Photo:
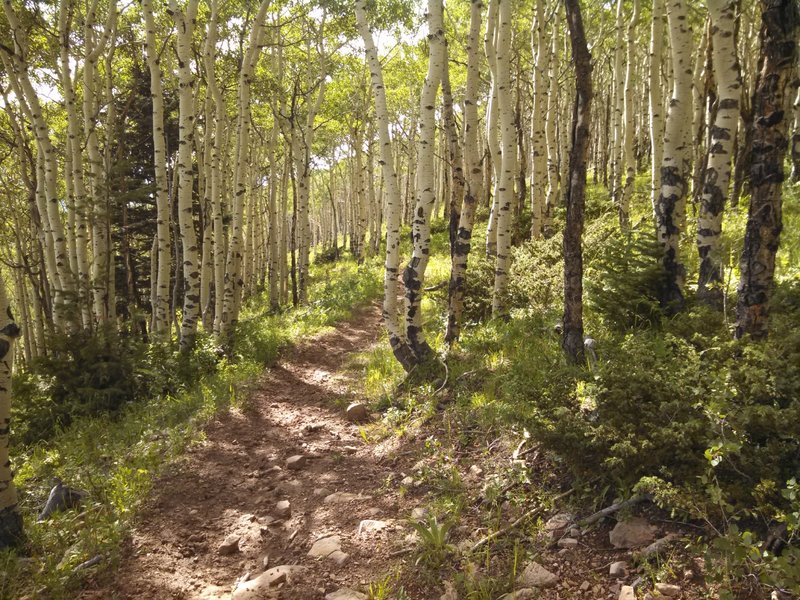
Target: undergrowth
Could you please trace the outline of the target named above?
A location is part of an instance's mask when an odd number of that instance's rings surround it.
[[[120,544],[130,527],[134,515],[160,473],[191,445],[203,440],[202,426],[216,413],[243,402],[265,366],[271,365],[294,340],[317,333],[348,317],[353,307],[378,298],[382,290],[377,258],[358,267],[352,260],[313,266],[309,305],[270,315],[266,296],[253,297],[242,312],[232,358],[223,358],[210,337],[200,335],[194,352],[183,356],[174,344],[148,345],[133,339],[121,339],[115,348],[107,337],[88,340],[81,346],[75,346],[76,340],[65,340],[63,345],[75,348],[66,360],[48,362],[50,370],[20,374],[15,382],[15,442],[12,459],[28,538],[24,549],[0,552],[0,598],[32,597],[67,598],[91,569],[75,570],[80,564],[99,555],[102,569],[115,567]],[[58,513],[40,524],[35,521],[55,476],[89,493],[80,510]],[[93,376],[80,373],[94,351],[108,352],[106,362],[115,364],[114,368],[95,369]]]

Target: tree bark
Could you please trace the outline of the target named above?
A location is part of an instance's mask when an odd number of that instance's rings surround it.
[[[761,69],[758,75],[754,97],[754,126],[750,178],[751,198],[740,266],[741,276],[738,291],[736,339],[748,334],[754,339],[764,339],[768,334],[768,323],[776,256],[779,245],[782,226],[782,186],[785,176],[783,164],[788,146],[788,113],[790,108],[794,63],[796,59],[799,17],[795,0],[761,0],[762,20],[760,33],[761,49]]]
[[[591,56],[588,49],[578,0],[564,0],[567,21],[571,38],[573,62],[575,70],[576,94],[573,114],[572,145],[570,157],[569,188],[567,194],[567,211],[564,235],[564,313],[562,346],[569,360],[575,363],[582,363],[584,355],[582,301],[582,281],[583,277],[582,240],[584,217],[586,177],[586,163],[590,138],[591,103],[592,99]]]

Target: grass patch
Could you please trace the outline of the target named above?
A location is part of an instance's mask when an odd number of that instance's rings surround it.
[[[165,467],[183,454],[187,448],[203,439],[202,427],[216,413],[245,401],[259,374],[297,339],[319,333],[350,316],[353,307],[376,299],[382,292],[379,260],[373,259],[360,266],[351,261],[313,266],[309,305],[270,315],[265,297],[253,297],[242,312],[232,359],[217,357],[212,339],[202,335],[192,356],[181,356],[173,346],[152,348],[154,364],[172,365],[185,375],[172,392],[125,404],[119,410],[92,417],[80,417],[48,439],[24,448],[17,448],[13,460],[28,539],[24,552],[7,551],[0,553],[0,598],[34,597],[67,598],[79,587],[87,570],[75,571],[76,566],[96,556],[103,556],[102,568],[113,568],[119,560],[119,548],[140,505]],[[53,475],[73,486],[90,492],[80,511],[63,512],[42,523],[36,523],[36,514],[45,501]]]

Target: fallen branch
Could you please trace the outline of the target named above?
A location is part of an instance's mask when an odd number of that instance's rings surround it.
[[[526,512],[512,523],[486,536],[478,541],[471,547],[471,552],[475,551],[485,544],[511,531],[530,518],[537,516],[545,510],[544,506],[539,506]],[[552,499],[554,503],[568,496],[574,492],[576,488],[572,488],[564,492]]]
[[[583,520],[579,521],[579,525],[583,527],[593,524],[623,509],[642,502],[649,498],[645,495],[641,495],[616,503],[593,514]]]
[[[406,554],[412,552],[414,549],[413,545],[412,547],[408,547],[404,548],[391,552],[388,556],[390,557],[394,557]]]
[[[423,288],[424,292],[432,292],[437,291],[444,288],[448,283],[447,281],[443,281],[438,284],[431,286]]]

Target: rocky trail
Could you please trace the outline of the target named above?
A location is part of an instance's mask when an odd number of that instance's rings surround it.
[[[206,429],[206,441],[195,447],[158,482],[124,550],[118,570],[82,593],[81,598],[193,599],[320,598],[343,589],[362,587],[389,567],[389,537],[413,507],[382,486],[391,468],[383,464],[391,459],[387,448],[364,445],[358,431],[359,408],[346,415],[348,380],[355,376],[346,369],[349,357],[374,345],[380,331],[380,309],[374,305],[361,310],[348,322],[291,350],[275,367],[268,369],[243,411],[231,410],[218,416]],[[331,597],[341,600],[364,597],[344,592]]]
[[[362,385],[353,358],[378,342],[381,321],[379,307],[372,305],[358,311],[351,320],[290,350],[277,365],[267,370],[243,408],[223,412],[205,429],[205,441],[194,447],[159,479],[124,547],[118,569],[96,577],[79,596],[82,600],[198,600],[366,600],[370,584],[399,573],[403,560],[405,593],[410,600],[460,600],[452,585],[453,569],[440,575],[413,567],[417,538],[408,521],[426,515],[425,500],[436,496],[436,489],[418,478],[420,466],[434,458],[425,450],[422,438],[432,431],[403,437],[392,435],[377,443],[364,443],[358,423],[369,416],[354,391]],[[453,466],[468,485],[468,503],[447,539],[454,555],[448,565],[473,576],[490,575],[517,591],[473,597],[506,600],[579,598],[620,600],[704,597],[701,564],[673,553],[677,542],[691,532],[666,521],[651,507],[636,510],[645,516],[632,517],[629,511],[612,514],[588,528],[579,526],[579,518],[556,507],[539,514],[542,526],[532,535],[515,530],[534,559],[516,565],[511,546],[492,554],[476,553],[474,544],[486,535],[486,514],[481,511],[484,483],[507,462],[512,449],[501,445],[464,449]],[[527,462],[532,498],[536,488],[555,476],[550,465],[533,452]],[[492,521],[508,532],[526,518],[522,508],[503,501]],[[659,555],[670,553],[669,583],[642,557]]]

